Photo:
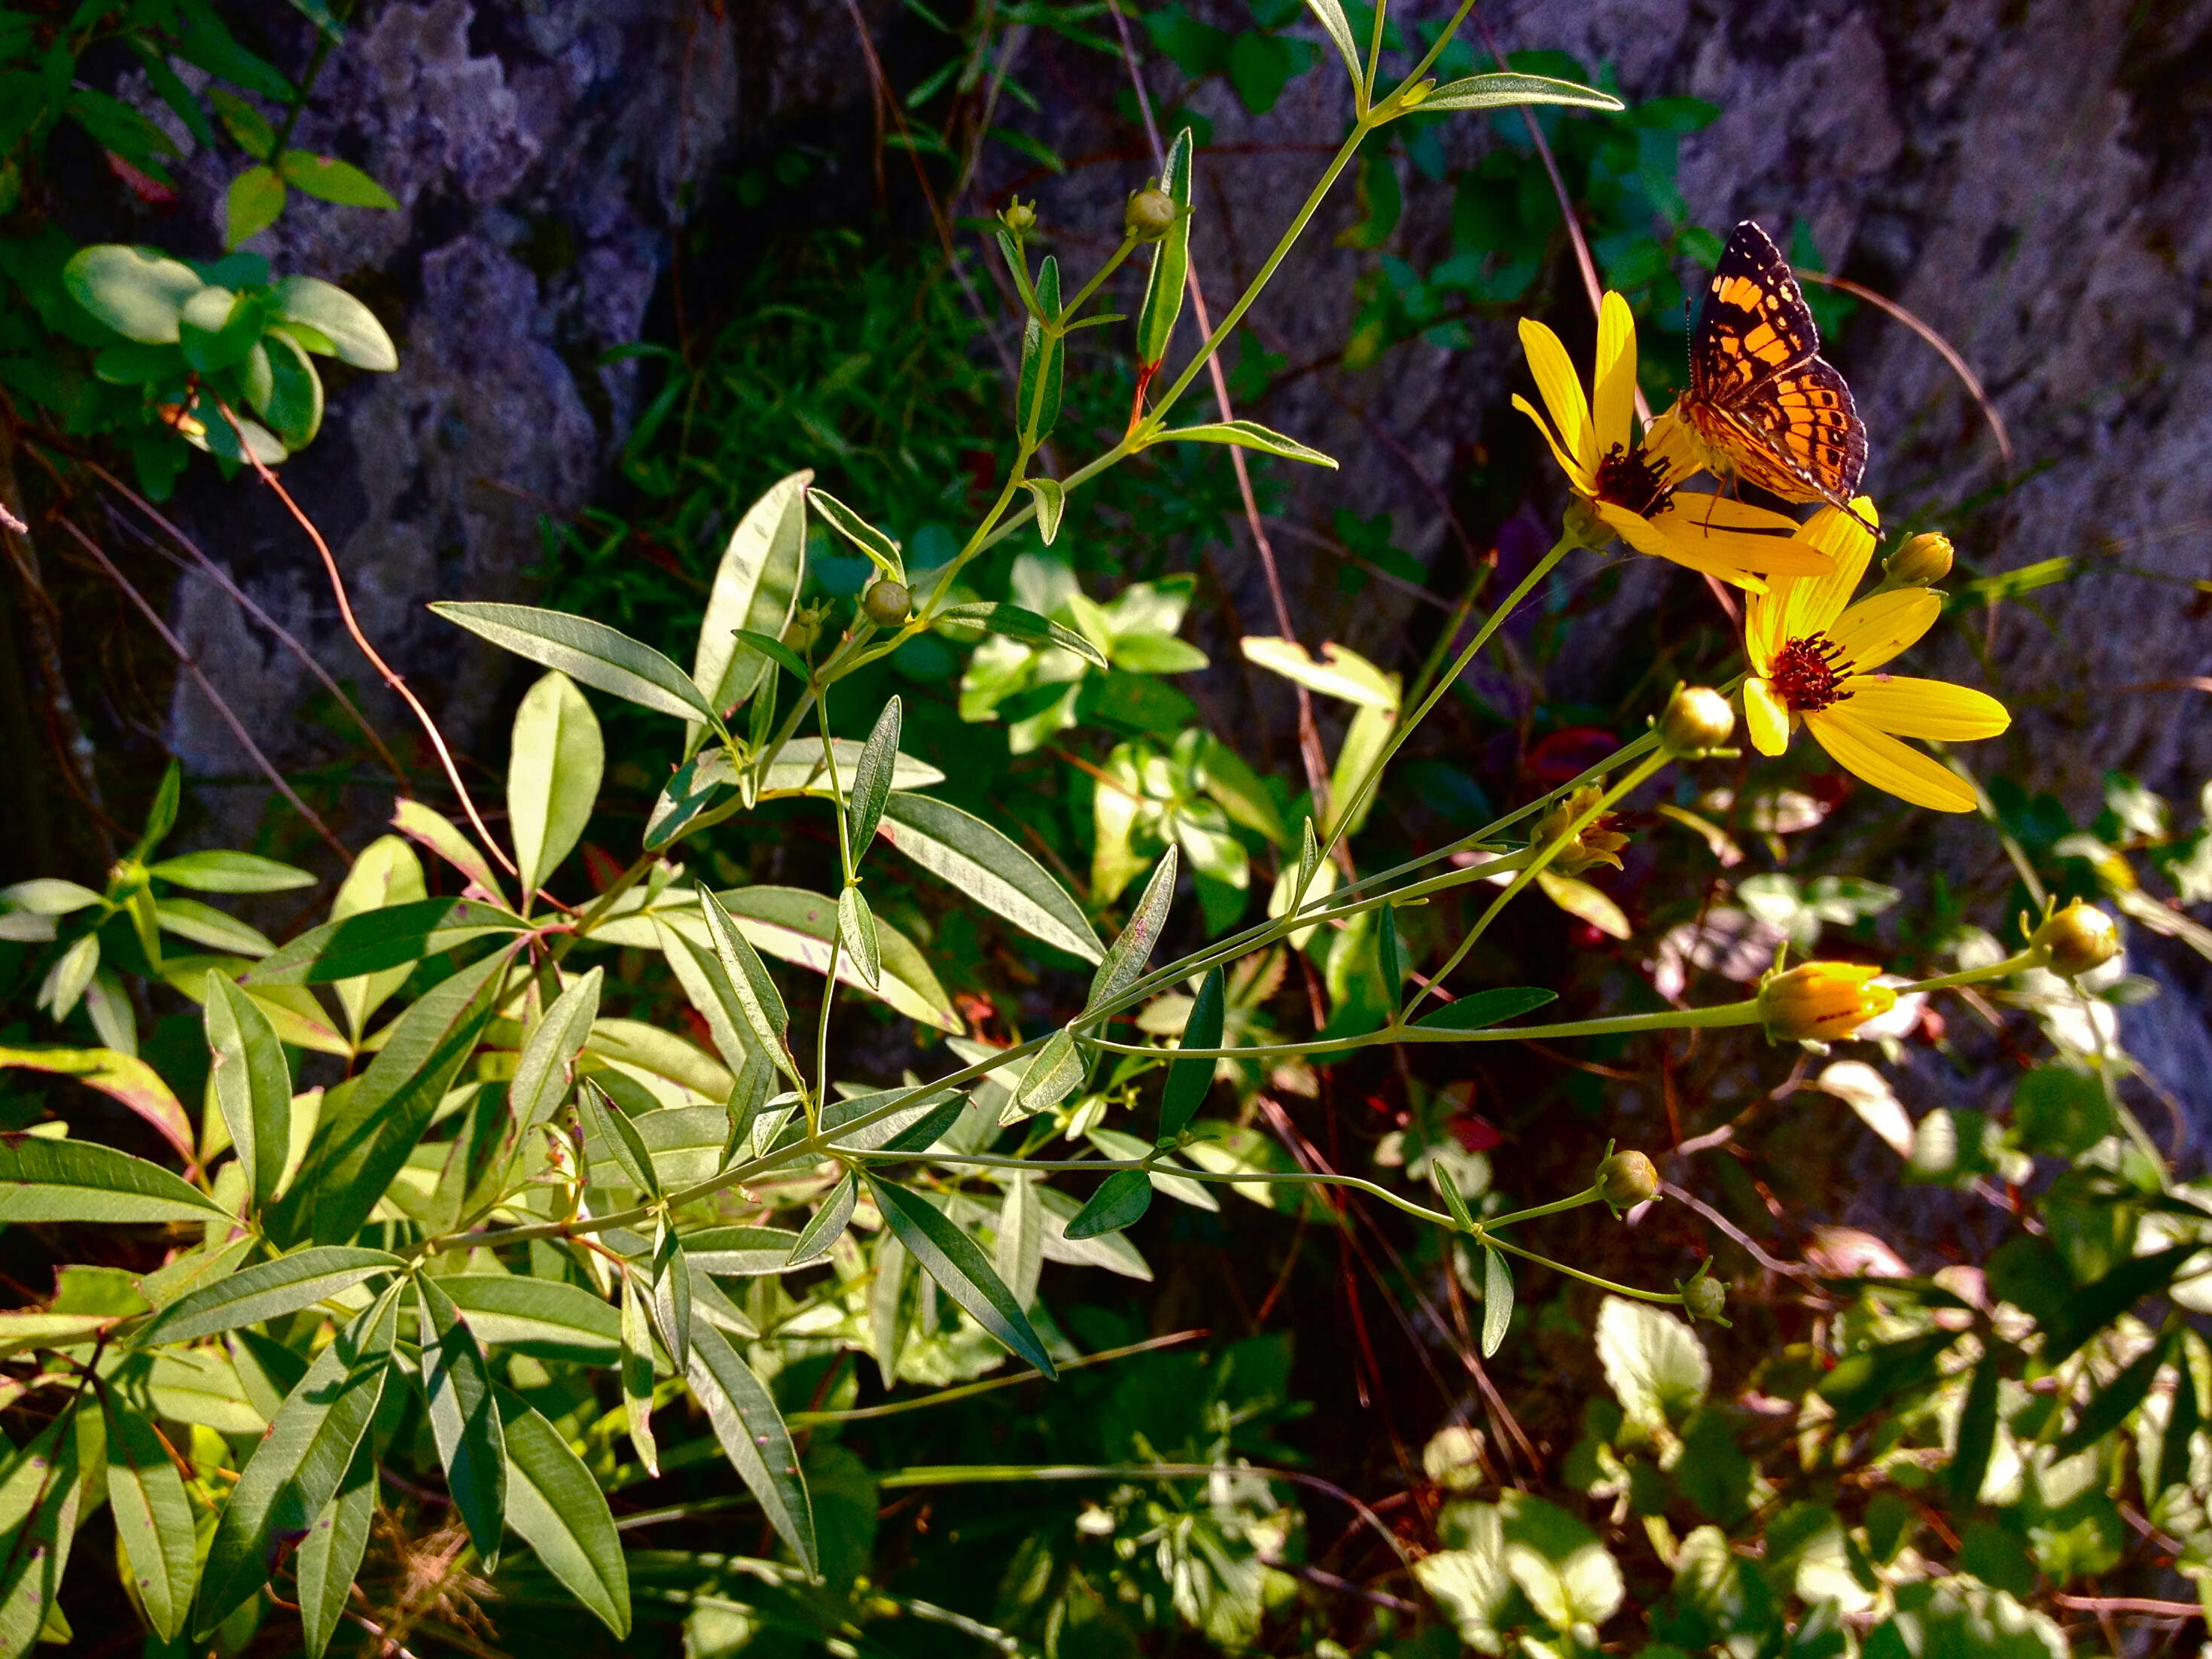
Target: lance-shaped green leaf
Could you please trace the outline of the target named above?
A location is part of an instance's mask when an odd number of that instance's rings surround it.
[[[784,1265],[791,1269],[808,1266],[826,1257],[849,1223],[857,1204],[858,1173],[849,1170],[841,1178],[793,1243]]]
[[[904,584],[905,575],[900,545],[838,499],[820,489],[808,490],[809,503],[838,534],[865,555],[887,580]]]
[[[1037,861],[998,830],[957,807],[926,796],[894,790],[887,799],[881,832],[901,853],[969,897],[1038,939],[1095,963],[1105,955],[1079,905]]]
[[[715,951],[750,1036],[787,1075],[799,1082],[797,1068],[787,1047],[788,1013],[780,993],[760,956],[712,890],[702,889],[701,905]]]
[[[1340,0],[1305,0],[1306,5],[1334,43],[1346,65],[1354,88],[1355,100],[1361,100],[1364,84],[1361,53]]]
[[[696,1271],[723,1277],[757,1277],[783,1272],[799,1236],[788,1229],[740,1225],[707,1229],[684,1237],[685,1254]]]
[[[394,834],[380,837],[360,853],[331,902],[331,917],[334,921],[392,905],[421,901],[428,896],[422,862],[408,840]],[[332,987],[351,1040],[356,1043],[366,1030],[369,1017],[404,985],[411,974],[411,965],[403,965],[375,974],[336,982]],[[301,994],[312,1005],[314,1000],[302,989]]]
[[[294,1561],[302,1626],[301,1651],[305,1659],[321,1659],[341,1622],[363,1559],[377,1504],[379,1479],[374,1434],[364,1437],[337,1490],[299,1542]]]
[[[210,1079],[255,1208],[273,1199],[288,1157],[290,1140],[292,1079],[281,1043],[265,1012],[225,975],[211,971],[207,975],[204,1018],[211,1058]]]
[[[896,695],[886,702],[875,723],[852,778],[849,810],[849,849],[856,866],[873,838],[893,784],[902,724],[902,703]]]
[[[622,1182],[648,1200],[659,1198],[661,1188],[648,1150],[633,1123],[592,1081],[586,1080],[579,1087],[577,1099],[578,1115],[585,1139],[585,1154],[587,1164],[611,1160]]]
[[[631,1608],[626,1562],[605,1494],[561,1435],[541,1413],[504,1389],[496,1391],[507,1460],[506,1520],[550,1572],[622,1639],[630,1632]]]
[[[2174,1339],[2171,1332],[2165,1334],[2100,1391],[2082,1409],[2074,1428],[2060,1437],[2051,1449],[2054,1461],[2069,1457],[2089,1448],[2118,1426],[2147,1397],[2162,1365],[2170,1362]]]
[[[642,850],[657,853],[678,840],[697,817],[736,781],[737,775],[726,750],[718,746],[700,751],[675,769],[651,810],[641,841]]]
[[[686,1376],[695,1397],[707,1408],[712,1426],[729,1461],[776,1531],[810,1573],[818,1571],[818,1553],[811,1502],[787,1427],[769,1392],[718,1328],[704,1322],[696,1329]]]
[[[896,1235],[886,1231],[878,1235],[874,1247],[874,1276],[869,1288],[868,1303],[871,1356],[876,1360],[885,1389],[896,1386],[898,1358],[905,1334],[904,1294],[912,1260]]]
[[[1138,361],[1146,369],[1156,368],[1164,360],[1183,304],[1187,283],[1192,198],[1194,138],[1188,125],[1179,132],[1170,148],[1159,186],[1175,203],[1176,220],[1156,246],[1137,325]]]
[[[1177,848],[1171,844],[1158,862],[1125,929],[1107,951],[1095,975],[1085,1002],[1086,1013],[1115,1000],[1142,974],[1167,920],[1174,895],[1179,864]]]
[[[605,753],[599,725],[586,699],[567,676],[557,672],[542,677],[524,696],[514,719],[507,788],[511,833],[523,892],[531,896],[574,848],[598,799]]]
[[[1960,1415],[1953,1458],[1946,1474],[1955,1513],[1971,1510],[1981,1489],[1996,1441],[2001,1363],[2006,1349],[2004,1345],[1991,1343],[1977,1363]]]
[[[781,479],[756,501],[732,532],[718,567],[696,649],[693,680],[717,710],[733,711],[751,698],[768,667],[757,653],[739,648],[735,631],[741,629],[770,637],[779,637],[790,621],[803,578],[806,533],[805,493],[813,474],[803,470]],[[700,742],[705,728],[695,721],[686,731],[686,751]]]
[[[1070,652],[1103,670],[1111,666],[1101,647],[1080,633],[1023,607],[999,601],[951,605],[936,617],[939,628],[974,629],[1001,635],[1038,649],[1056,648]],[[901,781],[898,787],[904,788],[918,787]]]
[[[1042,1207],[1039,1196],[1041,1176],[1014,1170],[1006,1183],[997,1220],[994,1266],[1017,1301],[1025,1310],[1034,1305],[1041,1277],[1043,1234]]]
[[[388,1039],[333,1111],[328,1108],[299,1175],[270,1214],[270,1236],[286,1240],[310,1237],[324,1243],[351,1238],[359,1230],[427,1130],[440,1101],[473,1051],[492,1013],[508,957],[500,953],[459,971],[427,993],[395,1022]]]
[[[509,1108],[518,1125],[526,1129],[552,1118],[565,1099],[574,1077],[575,1063],[597,1019],[604,970],[597,966],[565,989],[544,1012],[525,1040],[508,1091]]]
[[[626,1263],[622,1270],[619,1297],[621,1344],[619,1368],[626,1429],[641,1465],[655,1479],[659,1474],[657,1446],[651,1427],[655,1376],[655,1359],[644,1292],[635,1273]]]
[[[738,629],[732,636],[739,647],[757,653],[804,681],[811,678],[807,664],[795,651],[775,636],[748,629]]]
[[[466,899],[431,898],[363,911],[305,932],[258,963],[246,977],[256,986],[325,984],[405,966],[479,939],[527,933],[530,924],[499,906]]]
[[[720,902],[745,937],[760,951],[818,974],[827,972],[839,923],[839,904],[830,897],[797,889],[758,885],[721,891]],[[951,1033],[965,1029],[921,949],[902,932],[877,919],[880,971],[875,986],[866,986],[855,964],[839,954],[838,979],[871,992],[897,1012],[924,1024]],[[699,924],[697,949],[720,975],[720,963],[704,950],[704,924]],[[676,931],[688,939],[694,935],[690,918],[678,915]],[[732,1012],[733,1023],[744,1022]]]
[[[1054,428],[1060,406],[1064,371],[1064,340],[1057,331],[1048,330],[1035,314],[1025,322],[1018,384],[1017,424],[1024,441],[1033,447],[1042,442]],[[1055,258],[1048,255],[1042,263],[1035,283],[1035,295],[1041,309],[1056,319],[1061,306],[1060,271]]]
[[[422,1315],[422,1387],[450,1496],[489,1571],[495,1566],[502,1539],[507,1468],[504,1436],[484,1354],[464,1314],[431,1277],[416,1279]]]
[[[1060,482],[1047,477],[1031,477],[1022,480],[1033,496],[1040,538],[1046,546],[1051,546],[1056,538],[1064,515],[1065,489]]]
[[[947,1294],[1006,1347],[1052,1378],[1057,1370],[1019,1304],[972,1237],[921,1195],[907,1188],[879,1180],[871,1174],[867,1182],[886,1221],[905,1248]]]
[[[1404,981],[1405,968],[1402,946],[1395,923],[1393,907],[1386,904],[1376,914],[1378,960],[1389,1002],[1395,1020],[1400,992]]]
[[[800,793],[828,797],[832,793],[829,763],[818,736],[811,734],[786,742],[761,774],[762,799]],[[908,754],[896,754],[890,787],[905,790],[926,789],[944,781],[944,773]],[[839,780],[849,798],[865,744],[849,738],[834,738],[831,744]]]
[[[438,1279],[441,1288],[465,1315],[471,1329],[481,1344],[538,1358],[599,1366],[617,1364],[620,1340],[617,1313],[602,1297],[573,1283],[502,1273],[450,1275]]]
[[[404,1269],[404,1261],[389,1252],[349,1245],[309,1247],[244,1269],[175,1300],[144,1332],[140,1345],[181,1343],[282,1316],[325,1300],[371,1279]]]
[[[1508,1332],[1515,1299],[1515,1288],[1510,1267],[1500,1252],[1486,1244],[1483,1248],[1485,1281],[1481,1347],[1485,1358],[1495,1354]]]
[[[306,1532],[336,1492],[374,1416],[387,1376],[400,1286],[394,1285],[320,1352],[279,1411],[245,1468],[218,1522],[205,1563],[193,1623],[196,1633],[209,1633],[266,1583],[277,1548],[288,1537]]]
[[[1339,465],[1335,459],[1293,439],[1248,420],[1233,420],[1161,431],[1147,439],[1144,447],[1170,442],[1183,441],[1224,445],[1249,449],[1284,459],[1335,470]]]
[[[436,614],[520,656],[654,712],[713,725],[716,713],[692,679],[663,653],[591,618],[532,607],[507,604],[440,602],[428,607]]]
[[[1212,1088],[1218,1062],[1211,1057],[1176,1060],[1170,1066],[1163,1093],[1158,1145],[1172,1146],[1190,1122]],[[1181,1047],[1204,1050],[1221,1046],[1225,1015],[1225,988],[1221,968],[1218,964],[1206,975],[1185,1024]]]
[[[391,823],[400,834],[428,848],[469,878],[470,883],[500,905],[505,904],[501,886],[487,855],[449,821],[417,801],[403,799],[394,802]]]
[[[1015,1091],[1013,1106],[1024,1115],[1051,1109],[1084,1081],[1088,1067],[1070,1030],[1057,1030],[1031,1060]]]
[[[1491,1027],[1556,1000],[1556,994],[1539,988],[1503,988],[1476,993],[1432,1010],[1413,1023],[1415,1029],[1449,1031],[1470,1031]]]
[[[106,1048],[82,1049],[47,1045],[0,1047],[0,1068],[16,1067],[70,1077],[115,1099],[155,1129],[189,1163],[194,1158],[190,1121],[167,1085],[149,1064],[137,1057]]]
[[[0,1535],[8,1540],[0,1556],[0,1653],[19,1659],[40,1640],[56,1613],[55,1600],[78,1526],[86,1483],[82,1478],[84,1435],[76,1409],[64,1408],[41,1433],[9,1457],[0,1452]]]
[[[228,1218],[228,1212],[212,1199],[166,1169],[94,1143],[10,1133],[0,1134],[0,1222],[72,1222],[147,1223]]]
[[[1109,1175],[1075,1217],[1066,1224],[1065,1237],[1079,1241],[1124,1230],[1143,1217],[1151,1205],[1153,1189],[1148,1172],[1139,1170],[1122,1170]]]
[[[147,1418],[112,1389],[105,1393],[108,1497],[125,1563],[149,1621],[164,1641],[173,1641],[181,1630],[198,1576],[193,1513],[180,1477],[159,1433]]]
[[[758,1057],[766,1064],[766,1056],[748,1034],[748,1024],[731,980],[709,940],[695,939],[692,929],[675,926],[671,920],[655,914],[650,922],[653,937],[688,1000],[706,1024],[713,1044],[732,1073],[742,1074],[750,1058]]]
[[[1515,72],[1480,74],[1445,83],[1434,88],[1416,107],[1423,114],[1445,111],[1476,111],[1535,104],[1562,105],[1615,112],[1626,107],[1617,97],[1569,81]]]
[[[183,854],[149,865],[148,873],[170,883],[195,890],[230,894],[255,894],[292,890],[315,884],[316,878],[306,871],[245,852],[212,849]]]
[[[1431,1169],[1448,1211],[1459,1228],[1472,1231],[1475,1224],[1468,1206],[1449,1168],[1441,1162],[1431,1161]]]
[[[679,1369],[688,1366],[694,1332],[692,1271],[681,1243],[664,1214],[659,1222],[652,1267],[653,1311],[663,1342]]]
[[[766,1148],[756,1146],[756,1127],[763,1123],[774,1089],[775,1072],[765,1056],[756,1052],[749,1055],[745,1065],[738,1070],[726,1105],[726,1129],[721,1166],[726,1168],[743,1157],[753,1156]]]
[[[844,954],[850,958],[860,980],[872,990],[880,988],[883,967],[875,916],[858,885],[843,888],[838,899],[838,931]]]
[[[2177,1346],[2175,1387],[2167,1418],[2159,1441],[2159,1454],[2155,1474],[2145,1483],[2145,1497],[2153,1505],[2172,1486],[2189,1481],[2193,1461],[2192,1442],[2203,1422],[2203,1405],[2186,1333]]]

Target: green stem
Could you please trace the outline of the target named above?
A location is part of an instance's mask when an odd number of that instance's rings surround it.
[[[1494,1248],[1552,1269],[1584,1283],[1621,1296],[1652,1303],[1680,1305],[1683,1299],[1679,1291],[1659,1292],[1616,1282],[1547,1257],[1501,1238],[1486,1237],[1482,1241]]]
[[[1462,1031],[1430,1026],[1395,1026],[1366,1034],[1304,1043],[1227,1048],[1164,1049],[1079,1035],[1076,1041],[1084,1047],[1102,1053],[1151,1056],[1170,1060],[1212,1058],[1263,1059],[1316,1056],[1402,1042],[1415,1044],[1539,1040],[1547,1041],[1680,1029],[1709,1029],[1752,1025],[1760,1023],[1756,998],[1705,1008],[1603,1018],[1550,1025],[1498,1027]]]
[[[1547,1204],[1513,1212],[1489,1218],[1480,1224],[1486,1231],[1501,1227],[1564,1212],[1602,1200],[1602,1194],[1595,1185],[1582,1193]]]
[[[1099,270],[1065,306],[1055,318],[1045,320],[1047,328],[1064,336],[1070,322],[1112,273],[1127,258],[1136,245],[1133,234],[1126,232],[1122,241]]]
[[[1363,78],[1358,87],[1358,112],[1363,118],[1373,106],[1373,90],[1378,70],[1383,40],[1388,0],[1376,0],[1371,27],[1369,54]]]

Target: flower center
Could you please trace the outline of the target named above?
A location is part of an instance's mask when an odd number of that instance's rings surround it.
[[[1599,462],[1596,477],[1597,495],[1600,499],[1646,518],[1668,507],[1674,490],[1662,485],[1663,471],[1639,443],[1629,448],[1616,443]]]
[[[1768,678],[1778,696],[1794,714],[1823,710],[1852,696],[1844,686],[1852,672],[1841,647],[1822,634],[1789,640],[1776,654]]]

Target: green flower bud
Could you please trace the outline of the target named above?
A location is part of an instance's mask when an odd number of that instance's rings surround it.
[[[1702,1274],[1680,1287],[1685,1310],[1693,1320],[1721,1321],[1726,1304],[1726,1288],[1723,1284]]]
[[[1023,204],[1017,196],[1000,213],[999,218],[1006,229],[1018,236],[1024,234],[1034,228],[1037,221],[1033,204]]]
[[[1948,536],[1931,531],[1913,536],[1886,562],[1885,570],[1891,581],[1899,586],[1929,586],[1942,581],[1949,574],[1954,564],[1954,547]]]
[[[1670,754],[1681,757],[1695,757],[1727,744],[1735,732],[1735,711],[1726,698],[1712,688],[1685,685],[1676,689],[1662,718],[1659,729],[1662,744]]]
[[[1641,1152],[1629,1151],[1613,1153],[1603,1160],[1596,1171],[1594,1182],[1605,1203],[1617,1212],[1646,1201],[1658,1194],[1660,1183],[1658,1173],[1651,1160]]]
[[[1173,198],[1155,183],[1146,188],[1132,193],[1128,198],[1125,215],[1125,231],[1136,240],[1147,243],[1161,241],[1173,227],[1179,213]]]
[[[911,607],[911,592],[904,584],[887,578],[881,578],[872,583],[863,595],[862,608],[868,619],[880,628],[896,628],[908,620]]]
[[[2096,907],[2076,900],[2052,914],[2033,933],[2030,944],[2043,951],[2050,970],[2069,979],[2089,971],[2111,960],[2120,950],[2116,924],[2108,914]]]
[[[1407,88],[1401,96],[1399,101],[1402,108],[1412,109],[1425,102],[1435,89],[1437,83],[1434,77],[1426,77],[1418,83]]]

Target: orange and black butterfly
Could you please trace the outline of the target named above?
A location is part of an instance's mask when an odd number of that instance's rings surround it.
[[[1789,501],[1821,501],[1849,513],[1868,459],[1867,437],[1848,386],[1840,374],[1820,356],[1818,329],[1796,279],[1767,234],[1747,220],[1732,231],[1712,276],[1690,342],[1690,386],[1680,406],[1720,471],[1729,471]]]

